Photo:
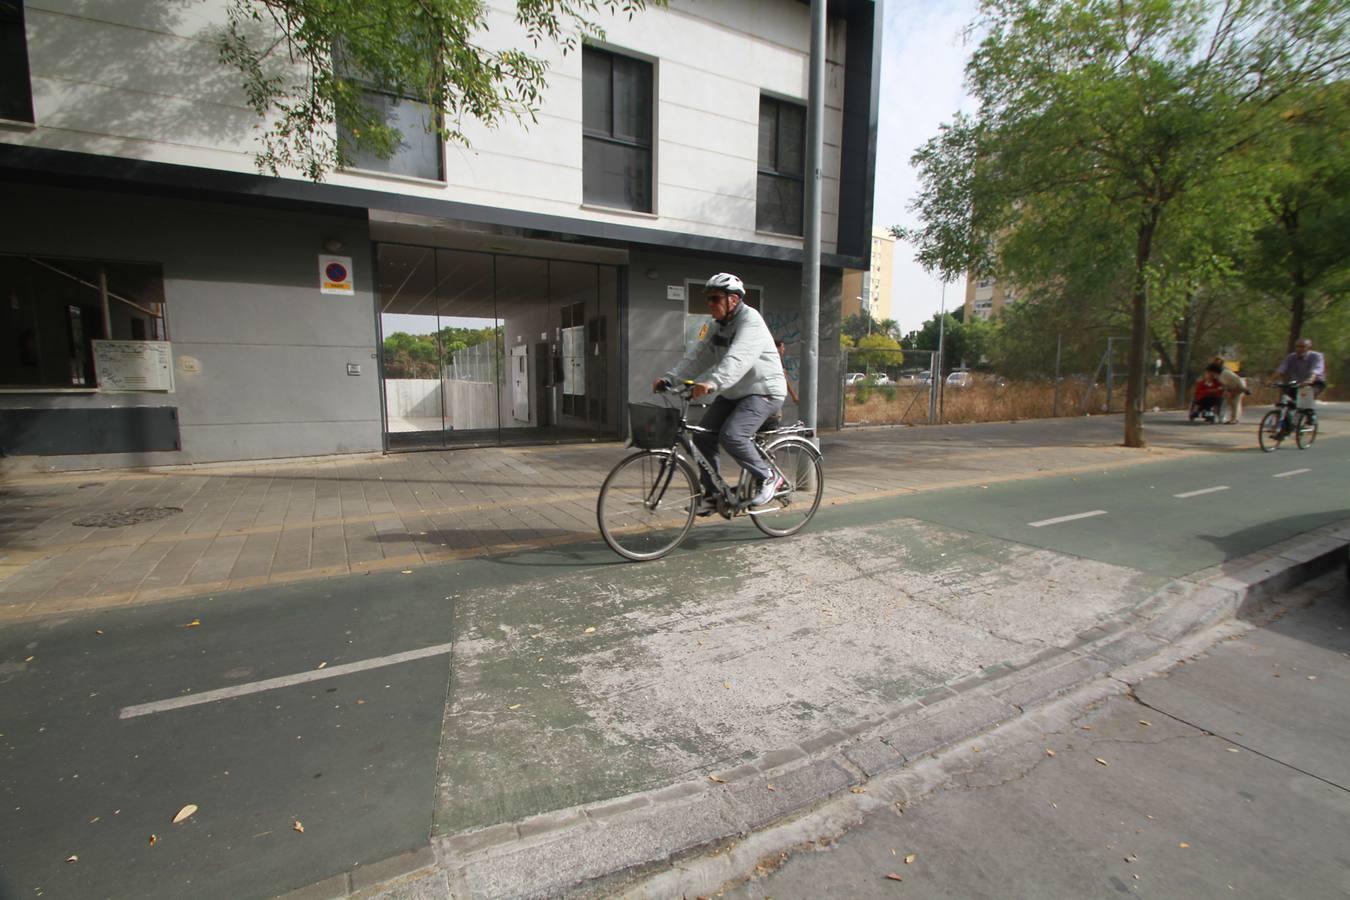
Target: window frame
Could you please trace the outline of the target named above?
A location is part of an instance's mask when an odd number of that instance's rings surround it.
[[[0,106],[0,123],[30,127],[36,124],[32,88],[31,69],[28,53],[24,0],[0,0],[0,35],[8,34],[13,43],[13,48],[7,46],[10,41],[0,41],[0,56],[9,57],[14,71],[7,73],[0,69],[0,97],[4,98]],[[20,113],[19,118],[2,112],[11,101],[11,97],[6,96],[11,88],[7,74],[14,77],[13,88],[16,92],[12,99],[17,102],[16,109],[10,111]],[[13,9],[14,20],[8,20],[5,14],[8,9]]]
[[[756,232],[797,237],[804,237],[804,223],[806,151],[806,125],[807,109],[806,104],[795,100],[761,92],[757,125],[757,135],[762,128],[766,105],[770,105],[774,111],[774,159],[768,162],[761,158],[758,145],[756,156]],[[800,184],[801,205],[797,211],[797,230],[779,230],[761,217],[765,205],[760,189],[760,180],[766,177]],[[800,136],[799,157],[802,161],[802,171],[797,173],[781,168],[782,151],[781,132],[781,111],[784,106],[794,107],[801,112],[802,127]]]
[[[582,48],[581,58],[582,70],[582,206],[653,215],[656,210],[656,188],[657,74],[655,61],[633,54],[621,52],[591,43],[585,43]],[[592,141],[644,152],[647,160],[646,206],[618,205],[587,193],[586,168],[587,148]],[[645,141],[641,136],[630,138],[618,134],[615,124],[619,105],[616,101],[615,59],[644,66],[647,76],[645,103],[647,107]],[[605,57],[608,65],[609,122],[608,131],[601,131],[588,126],[586,110],[586,60],[588,55]]]

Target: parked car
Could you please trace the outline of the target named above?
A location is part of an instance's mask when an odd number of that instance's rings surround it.
[[[918,384],[925,386],[931,385],[933,379],[931,371],[926,370],[917,373],[916,378]]]
[[[869,377],[868,382],[872,385],[877,386],[890,385],[894,383],[886,373],[875,373]]]
[[[845,376],[844,381],[845,386],[853,386],[861,382],[867,377],[865,373],[855,372],[853,373],[849,373]]]
[[[974,382],[974,376],[967,370],[957,370],[950,372],[946,379],[947,386],[952,387],[970,387]]]

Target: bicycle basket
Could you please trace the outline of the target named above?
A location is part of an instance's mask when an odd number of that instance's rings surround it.
[[[642,449],[669,449],[675,445],[680,421],[679,410],[667,406],[638,403],[629,403],[629,410],[633,445]]]
[[[1296,395],[1296,402],[1297,408],[1304,410],[1313,408],[1315,404],[1314,393],[1312,386],[1306,385],[1302,385],[1297,388]]]

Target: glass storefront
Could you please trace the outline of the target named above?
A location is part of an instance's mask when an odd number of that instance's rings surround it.
[[[615,266],[393,244],[379,244],[377,252],[387,434],[390,450],[520,442],[579,440],[618,434],[618,322],[619,272]]]

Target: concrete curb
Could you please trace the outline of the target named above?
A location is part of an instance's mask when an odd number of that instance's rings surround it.
[[[515,898],[591,896],[613,892],[697,853],[730,844],[765,826],[790,820],[847,791],[864,793],[868,780],[909,765],[1101,679],[1134,682],[1175,662],[1174,644],[1229,619],[1253,615],[1279,594],[1344,564],[1345,547],[1350,544],[1349,519],[1282,542],[1255,554],[1173,581],[1126,616],[1102,622],[1063,647],[1048,649],[1019,666],[996,665],[888,711],[883,716],[815,735],[727,771],[604,802],[545,813],[525,820],[434,839],[429,847],[338,876],[285,896],[289,900],[326,900],[347,897],[393,900],[452,896],[458,898]]]

